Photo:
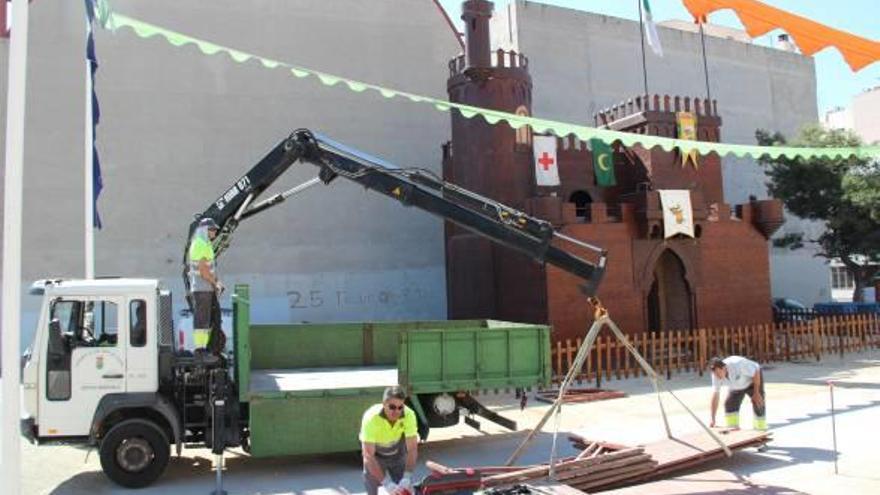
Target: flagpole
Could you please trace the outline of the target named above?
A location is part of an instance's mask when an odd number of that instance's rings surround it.
[[[643,17],[643,11],[642,0],[637,0],[638,5],[639,9],[639,19],[641,47],[642,64],[642,68],[644,84],[644,93],[646,96],[649,94],[648,87],[648,82],[646,64],[645,41],[645,35]]]
[[[4,217],[2,275],[2,418],[2,467],[0,473],[5,493],[16,495],[20,493],[20,479],[21,473],[19,424],[20,420],[20,349],[22,210],[23,165],[28,25],[28,0],[13,0],[8,66],[7,112],[5,154]]]
[[[706,89],[708,103],[711,107],[712,102],[710,89],[708,68],[706,50],[705,38],[703,25],[705,20],[705,18],[699,20],[700,35],[702,51],[702,59],[704,68],[704,72]]]
[[[86,53],[85,62],[85,122],[84,145],[85,150],[84,159],[85,175],[84,184],[84,205],[85,209],[84,216],[85,268],[85,279],[94,279],[94,181],[93,121],[91,61]],[[92,27],[89,16],[86,16],[86,39]]]

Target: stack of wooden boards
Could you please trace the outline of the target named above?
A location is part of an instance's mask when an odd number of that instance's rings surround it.
[[[701,432],[687,435],[664,439],[647,444],[642,447],[645,453],[658,463],[655,470],[648,474],[638,477],[634,481],[641,481],[677,471],[685,470],[709,461],[726,457],[724,451],[709,435]],[[748,430],[715,430],[719,437],[730,450],[737,450],[750,447],[759,447],[769,442],[772,438],[768,432]],[[591,444],[596,443],[574,435],[568,437],[576,449],[585,449]],[[621,445],[599,442],[603,449],[613,452],[629,448]]]
[[[650,473],[656,469],[657,463],[640,447],[623,449],[613,452],[607,452],[598,443],[594,443],[577,457],[563,460],[555,465],[553,479],[572,487],[583,490],[595,490]],[[548,478],[550,470],[548,464],[516,471],[489,476],[483,479],[483,486],[489,487],[514,484],[527,481]]]
[[[575,435],[568,436],[573,446],[581,451],[577,456],[561,459],[554,466],[552,479],[555,484],[564,484],[574,489],[595,492],[646,481],[666,474],[691,468],[699,464],[726,456],[723,450],[705,431],[687,435],[664,439],[641,446],[634,447],[604,442],[591,441]],[[507,487],[524,483],[532,483],[551,478],[549,464],[515,468],[511,467],[452,469],[437,465],[429,466],[434,474],[466,472],[475,474],[482,488]],[[718,435],[728,448],[734,450],[750,447],[758,447],[770,441],[770,435],[766,432],[743,430],[717,430]]]

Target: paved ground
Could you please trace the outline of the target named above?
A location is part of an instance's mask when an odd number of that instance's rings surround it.
[[[751,449],[735,454],[733,458],[712,462],[696,473],[612,492],[617,495],[685,493],[841,494],[880,493],[880,473],[876,466],[877,425],[880,421],[880,351],[848,355],[844,362],[834,356],[821,362],[776,364],[765,371],[768,400],[768,417],[776,439],[767,453],[758,453]],[[256,460],[235,452],[227,458],[226,487],[230,494],[335,493],[363,493],[358,456],[354,455]],[[659,439],[665,436],[656,397],[644,378],[612,381],[605,385],[629,393],[627,398],[564,407],[560,430],[576,432],[590,438],[633,444]],[[102,476],[96,454],[72,447],[37,447],[25,444],[22,449],[24,493],[31,494],[125,493]],[[421,460],[432,459],[450,466],[503,464],[524,433],[505,433],[490,426],[491,436],[462,426],[433,432],[431,441],[422,446]],[[209,451],[195,450],[172,460],[166,474],[153,486],[137,493],[209,494],[213,487]],[[703,419],[708,415],[709,379],[695,373],[676,375],[668,386]],[[524,427],[535,424],[548,406],[533,400],[522,413],[510,395],[487,396],[483,400]],[[664,398],[673,432],[687,433],[700,429],[668,393]],[[840,474],[834,474],[828,386],[824,382],[833,377],[839,384],[835,391]],[[543,432],[521,461],[525,463],[545,461],[549,454],[552,434]],[[743,424],[750,424],[750,408],[744,405]],[[573,453],[566,441],[561,443],[561,454]]]

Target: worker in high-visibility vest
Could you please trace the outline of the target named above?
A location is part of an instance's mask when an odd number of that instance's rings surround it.
[[[383,402],[369,408],[363,415],[359,439],[362,444],[362,451],[365,486],[368,495],[376,495],[380,485],[391,495],[413,495],[412,473],[417,462],[418,432],[416,413],[405,405],[406,393],[403,388],[395,386],[386,388],[383,394]]]
[[[219,229],[215,221],[211,218],[203,218],[193,235],[188,252],[189,274],[193,300],[193,337],[195,349],[204,350],[210,345],[212,352],[218,354],[223,350],[225,337],[222,332],[221,325],[221,314],[218,297],[225,289],[218,277],[214,251],[212,243]]]
[[[709,367],[712,373],[712,379],[713,393],[711,399],[711,417],[710,426],[714,427],[718,405],[720,389],[722,385],[728,386],[728,393],[724,403],[726,426],[735,429],[739,429],[739,412],[744,396],[749,395],[753,408],[753,426],[755,430],[763,431],[767,429],[764,384],[763,375],[759,364],[744,357],[738,356],[730,356],[726,358],[714,357],[709,361]]]

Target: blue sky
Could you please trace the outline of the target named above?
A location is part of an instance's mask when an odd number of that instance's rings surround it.
[[[874,40],[880,40],[880,1],[876,0],[761,0],[767,4],[804,16],[832,27]],[[820,117],[826,110],[838,106],[849,106],[853,96],[868,88],[880,85],[880,61],[853,73],[838,51],[833,48],[826,48],[815,55]],[[638,20],[638,0],[538,0],[543,3],[630,19]],[[650,0],[655,21],[674,19],[692,19],[680,0]],[[741,24],[734,13],[728,10],[709,15],[710,23],[741,28]],[[440,0],[454,20],[460,20],[461,0]],[[769,44],[774,37],[783,31],[775,31],[755,40],[756,44]],[[496,9],[505,7],[509,0],[495,0]]]

